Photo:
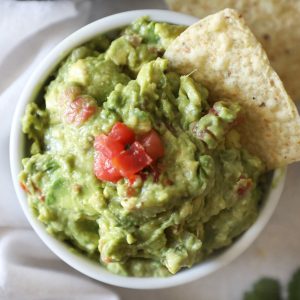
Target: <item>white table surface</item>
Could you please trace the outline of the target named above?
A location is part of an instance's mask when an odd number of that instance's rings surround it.
[[[163,300],[191,299],[206,300],[237,300],[242,299],[242,293],[251,286],[253,282],[263,275],[279,278],[283,284],[286,283],[290,275],[300,264],[300,164],[294,164],[288,168],[287,178],[284,190],[279,204],[271,220],[263,232],[251,247],[241,256],[229,265],[205,278],[183,286],[161,290],[149,291],[140,291],[113,287],[109,287],[118,293],[122,300],[148,300],[152,299]],[[94,0],[90,21],[95,20],[107,15],[127,10],[149,8],[157,8],[166,9],[163,1],[157,0],[106,0]],[[18,205],[11,185],[9,185],[6,192],[10,201],[15,201],[17,205],[12,205],[13,209],[20,210],[20,219],[24,218]],[[7,131],[7,139],[0,145],[2,149],[8,146],[8,142],[9,128],[1,129]],[[7,160],[1,167],[7,170],[7,176],[9,176],[9,165]],[[9,231],[9,228],[3,228],[1,232]]]

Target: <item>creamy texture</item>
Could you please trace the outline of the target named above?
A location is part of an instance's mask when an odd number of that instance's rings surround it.
[[[234,128],[239,115],[239,106],[233,103],[218,101],[211,107],[207,101],[209,93],[205,87],[188,76],[181,76],[168,70],[168,60],[161,58],[167,46],[185,27],[152,22],[145,17],[136,21],[118,34],[102,36],[74,50],[60,66],[46,89],[44,97],[45,107],[32,103],[28,105],[23,121],[23,130],[31,142],[29,157],[23,160],[24,169],[20,175],[21,184],[27,192],[30,204],[39,220],[44,223],[49,232],[86,255],[97,260],[114,273],[136,276],[166,276],[177,272],[184,267],[190,267],[215,251],[229,245],[255,221],[262,192],[259,183],[263,168],[263,163],[240,146],[239,135]],[[131,186],[126,177],[115,183],[99,181],[93,173],[94,150],[93,143],[96,136],[102,133],[107,134],[117,121],[123,122],[138,135],[153,129],[161,136],[165,151],[155,167],[155,171],[149,169]],[[95,109],[89,118],[80,123],[70,122],[67,116],[68,106],[79,97],[86,99]]]

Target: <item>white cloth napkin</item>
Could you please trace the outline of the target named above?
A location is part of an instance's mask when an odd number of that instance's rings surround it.
[[[19,230],[11,232],[3,236],[0,245],[0,285],[5,287],[2,296],[0,290],[0,299],[17,300],[99,300],[119,300],[118,296],[94,281],[84,277],[78,272],[69,267],[59,260],[46,247],[36,236],[32,231],[26,230]]]
[[[4,1],[0,2],[0,137],[0,299],[19,300],[84,300],[115,300],[120,299],[117,295],[97,282],[87,278],[71,268],[52,254],[31,229],[20,208],[12,185],[11,176],[9,172],[9,134],[13,113],[21,91],[32,71],[42,58],[60,41],[69,34],[88,22],[91,5],[90,1],[28,1],[24,2]]]

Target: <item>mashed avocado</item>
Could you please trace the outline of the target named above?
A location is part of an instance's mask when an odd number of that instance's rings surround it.
[[[185,29],[181,26],[153,22],[142,17],[118,33],[99,36],[94,40],[73,50],[66,60],[62,62],[45,91],[43,104],[29,103],[23,121],[23,130],[30,142],[28,157],[23,159],[24,169],[20,175],[21,185],[27,193],[30,204],[37,217],[46,227],[48,232],[90,257],[97,260],[113,273],[134,276],[166,276],[178,272],[181,268],[190,267],[215,251],[228,245],[254,222],[262,194],[260,183],[264,167],[261,161],[240,146],[239,135],[235,129],[238,124],[240,108],[237,104],[220,99],[211,106],[208,101],[209,93],[205,87],[188,76],[181,76],[168,70],[168,61],[162,57],[166,48],[173,39]],[[115,182],[100,180],[95,176],[95,138],[101,134],[108,135],[117,122],[124,123],[137,137],[153,130],[157,133],[163,145],[163,155],[136,175],[134,181],[125,176]]]

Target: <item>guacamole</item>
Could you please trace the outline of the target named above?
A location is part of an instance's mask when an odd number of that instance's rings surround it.
[[[145,17],[139,19],[120,31],[102,35],[72,51],[49,79],[42,100],[28,104],[23,121],[23,130],[28,139],[27,158],[22,159],[24,168],[20,175],[20,184],[27,193],[29,202],[38,219],[44,224],[48,232],[90,258],[95,259],[113,273],[130,276],[167,276],[201,261],[216,251],[229,245],[256,220],[262,193],[261,183],[264,169],[262,161],[241,147],[236,129],[241,121],[239,104],[222,98],[211,104],[208,90],[199,82],[194,81],[189,75],[181,76],[169,70],[168,61],[163,55],[170,42],[183,31],[186,27],[154,22]]]

